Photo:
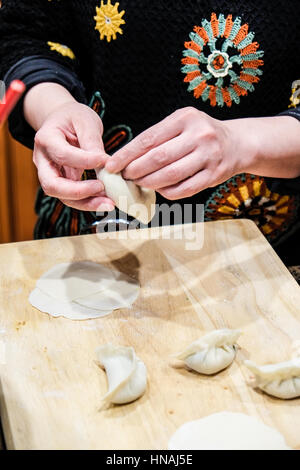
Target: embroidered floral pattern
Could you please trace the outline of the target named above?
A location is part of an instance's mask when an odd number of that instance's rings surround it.
[[[111,39],[116,40],[117,38],[117,33],[122,35],[123,32],[120,26],[126,22],[122,17],[124,16],[125,12],[124,10],[120,12],[118,11],[119,3],[111,4],[111,0],[108,0],[108,4],[104,4],[103,0],[101,2],[101,6],[96,8],[97,15],[93,18],[96,20],[96,25],[95,29],[100,32],[100,38],[102,41],[105,37],[109,43]]]
[[[290,102],[289,108],[296,108],[300,103],[300,80],[297,80],[293,83],[292,88],[292,94],[290,98]]]
[[[264,63],[262,59],[264,52],[259,49],[259,44],[254,41],[255,34],[249,31],[248,23],[243,25],[240,17],[233,19],[231,14],[226,17],[222,14],[218,16],[213,12],[210,21],[204,19],[201,26],[195,26],[193,32],[190,33],[190,41],[185,43],[182,62],[182,72],[186,74],[184,81],[189,84],[188,91],[193,92],[195,98],[210,102],[211,106],[226,106],[231,107],[233,102],[239,105],[241,96],[245,96],[250,92],[254,92],[254,85],[259,82],[263,72],[260,68]]]
[[[236,218],[247,218],[253,220],[265,235],[271,240],[275,239],[292,225],[295,221],[299,202],[296,197],[274,193],[268,189],[265,181],[262,177],[245,174],[236,176],[232,178],[218,188],[213,194],[206,204],[206,220],[220,220]]]
[[[62,55],[66,57],[68,57],[73,60],[75,59],[75,55],[71,49],[65,45],[62,45],[58,43],[50,42],[50,41],[47,43],[52,51],[55,51]]]
[[[91,108],[98,114],[102,121],[103,119],[105,114],[106,106],[101,94],[99,91],[96,91],[93,96],[89,104],[90,108]]]

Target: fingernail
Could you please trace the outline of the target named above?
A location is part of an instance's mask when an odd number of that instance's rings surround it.
[[[103,204],[98,207],[97,212],[112,212],[114,210],[114,206],[110,204]]]

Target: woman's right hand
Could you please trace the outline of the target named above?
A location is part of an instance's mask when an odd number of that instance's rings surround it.
[[[40,84],[38,89],[31,89],[25,98],[24,109],[26,119],[37,131],[34,148],[33,160],[37,168],[40,182],[45,194],[59,199],[66,205],[84,211],[91,211],[108,212],[114,210],[114,203],[105,194],[102,182],[95,180],[80,181],[85,169],[94,169],[104,166],[107,158],[102,140],[103,128],[102,122],[98,115],[89,107],[79,103],[64,89],[59,85],[53,84]],[[51,102],[51,94],[53,99],[58,99],[54,107]],[[50,87],[45,95],[45,85]]]

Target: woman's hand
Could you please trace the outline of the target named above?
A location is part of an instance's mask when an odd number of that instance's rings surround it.
[[[24,109],[27,119],[34,128],[38,130],[35,139],[33,159],[37,169],[40,182],[45,194],[60,199],[64,204],[80,210],[104,212],[114,210],[114,203],[105,196],[103,184],[97,180],[81,181],[81,177],[85,169],[92,169],[104,166],[107,156],[105,152],[102,140],[103,126],[101,120],[93,110],[86,106],[75,101],[67,91],[59,85],[53,84],[40,84],[38,89],[31,89],[25,99]],[[53,93],[52,100],[48,97]]]
[[[177,111],[141,134],[107,161],[106,166],[107,170],[113,172],[123,171],[123,176],[144,187],[154,189],[168,199],[174,200],[191,196],[209,187],[215,187],[238,173],[249,172],[264,176],[295,177],[299,175],[300,167],[300,142],[299,123],[296,119],[284,116],[271,118],[243,119],[227,121],[219,121],[194,108],[185,108]],[[286,164],[283,169],[282,158],[286,158]]]
[[[228,130],[224,124],[193,108],[185,108],[177,111],[156,125],[144,132],[125,147],[118,152],[108,161],[106,166],[109,171],[121,171],[124,167],[123,176],[144,187],[154,189],[167,198],[173,200],[191,196],[208,187],[213,186],[226,180],[241,169],[239,159],[233,149]]]

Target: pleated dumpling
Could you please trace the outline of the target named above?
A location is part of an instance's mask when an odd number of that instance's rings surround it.
[[[254,375],[256,380],[253,386],[262,390],[269,395],[282,399],[291,399],[300,397],[300,358],[296,358],[289,361],[270,365],[258,366],[251,361],[245,361],[244,364]]]
[[[121,174],[114,174],[110,173],[104,168],[96,171],[98,180],[101,180],[104,185],[106,194],[116,205],[120,210],[140,221],[144,224],[149,224],[155,215],[156,205],[156,195],[155,191],[145,188],[143,188],[137,185],[132,181],[128,181],[123,178]]]
[[[96,352],[99,365],[105,369],[107,375],[108,385],[108,392],[103,398],[104,401],[116,404],[124,404],[132,402],[138,399],[145,393],[147,385],[147,372],[145,364],[137,357],[133,348],[131,347],[122,347],[109,344],[98,348]]]
[[[183,351],[175,356],[178,360],[183,360],[186,365],[191,369],[201,374],[212,375],[226,368],[234,361],[236,354],[236,342],[241,334],[239,330],[222,329],[211,332],[194,342]]]

